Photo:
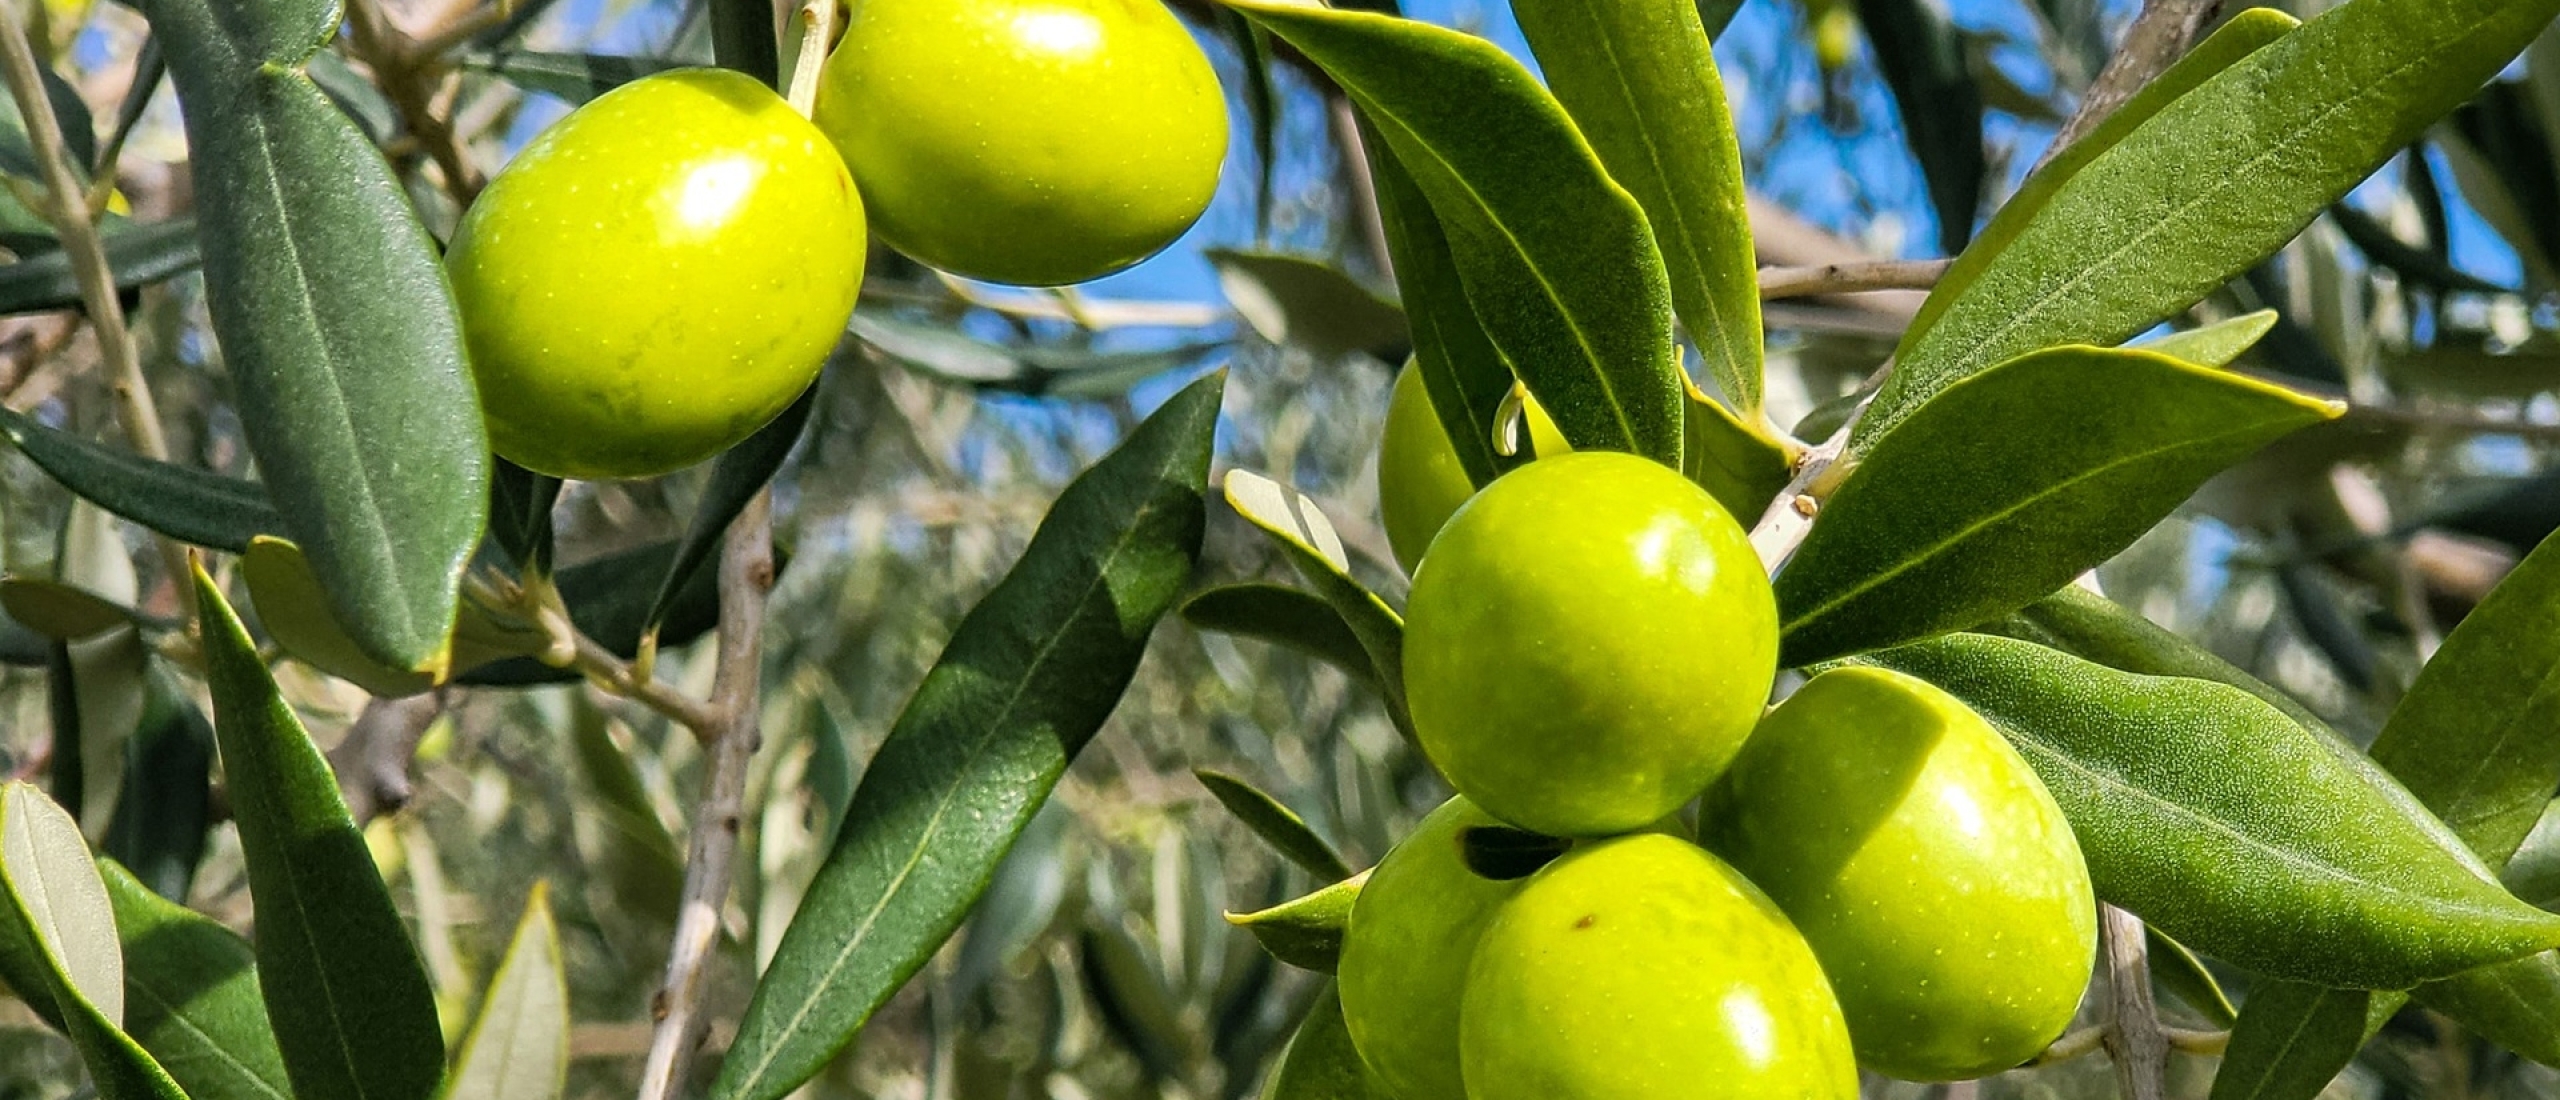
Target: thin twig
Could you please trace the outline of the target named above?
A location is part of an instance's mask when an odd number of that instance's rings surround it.
[[[752,758],[760,744],[761,634],[773,576],[771,544],[771,493],[759,492],[731,527],[720,564],[721,616],[714,706],[727,724],[711,747],[703,799],[692,827],[681,906],[664,978],[650,1008],[657,1023],[641,1081],[640,1100],[673,1100],[687,1076],[707,1023],[701,1004],[706,966],[718,944],[745,813],[745,794]]]
[[[2102,1039],[2115,1067],[2125,1100],[2160,1100],[2164,1096],[2168,1043],[2152,993],[2144,928],[2141,919],[2114,906],[2101,905],[2101,943],[2108,971],[2113,1017]]]
[[[1828,264],[1808,267],[1767,267],[1759,271],[1760,295],[1764,301],[1889,290],[1928,290],[1935,286],[1953,263],[1947,259],[1922,261],[1882,261]]]
[[[1192,302],[1082,298],[1073,311],[1052,295],[995,291],[940,272],[935,273],[947,295],[939,295],[889,284],[866,285],[860,295],[868,301],[923,305],[944,305],[955,299],[965,306],[1028,320],[1063,321],[1096,330],[1131,327],[1202,328],[1230,321],[1234,314],[1221,306]]]
[[[80,287],[83,302],[111,377],[110,385],[129,444],[145,458],[166,463],[169,457],[168,445],[115,284],[98,229],[89,212],[86,189],[73,169],[64,136],[43,89],[41,71],[18,6],[10,5],[0,31],[0,68],[29,133],[47,190],[42,209],[56,231]],[[165,535],[157,540],[172,586],[183,584],[189,570],[186,549]]]
[[[571,669],[609,693],[634,700],[683,726],[700,740],[709,743],[722,727],[722,719],[712,707],[647,676],[592,637],[578,630],[565,608],[559,605],[556,590],[527,585],[520,587],[504,579],[475,573],[464,578],[465,595],[491,609],[525,618],[540,628],[549,640],[549,651],[539,657],[551,665]]]
[[[382,12],[378,0],[354,0],[346,6],[349,41],[358,57],[373,70],[377,84],[401,116],[403,122],[442,173],[446,192],[458,206],[468,208],[486,181],[459,144],[449,123],[435,112],[432,101],[443,78],[439,62],[419,51],[419,44]]]
[[[2185,54],[2222,6],[2222,0],[2146,0],[2142,13],[2126,33],[2120,47],[2083,96],[2080,107],[2052,141],[2035,166],[2038,170],[2102,123]]]
[[[327,754],[351,816],[361,825],[406,805],[414,793],[409,769],[423,735],[445,708],[443,693],[437,692],[396,699],[375,699],[368,703],[337,745]]]

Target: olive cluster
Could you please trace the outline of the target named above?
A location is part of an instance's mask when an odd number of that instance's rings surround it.
[[[1412,724],[1425,753],[1458,792],[1371,872],[1354,907],[1338,973],[1346,1024],[1373,1078],[1398,1100],[1648,1100],[1655,1097],[1856,1098],[1859,1067],[1912,1081],[1977,1078],[2030,1060],[2072,1021],[2093,968],[2097,913],[2085,861],[2058,807],[2024,759],[1982,718],[1943,690],[1898,673],[1856,665],[1820,672],[1771,711],[1779,614],[1760,563],[1737,520],[1681,474],[1633,455],[1549,451],[1473,494],[1410,367],[1392,400],[1379,475],[1385,518],[1401,552],[1423,540],[1407,612],[1403,671]],[[1505,868],[1500,852],[1554,852],[1543,866]]]
[[[733,71],[685,68],[646,76],[594,98],[530,141],[463,215],[446,260],[495,452],[537,472],[588,479],[657,476],[732,447],[777,415],[811,384],[843,333],[861,290],[870,231],[915,259],[965,277],[1035,286],[1084,282],[1160,251],[1200,217],[1215,190],[1227,143],[1226,105],[1214,71],[1186,29],[1156,0],[861,0],[822,71],[808,119],[768,87]]]

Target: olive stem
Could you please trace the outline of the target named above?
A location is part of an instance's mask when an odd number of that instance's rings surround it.
[[[831,34],[837,18],[838,0],[809,0],[800,6],[801,42],[789,83],[786,98],[793,108],[805,117],[812,116]]]
[[[2101,938],[2114,1016],[2102,1039],[2114,1065],[2126,1100],[2160,1100],[2164,1096],[2167,1055],[2170,1044],[2158,1015],[2148,970],[2147,943],[2141,919],[2112,905],[2100,905]]]
[[[0,71],[24,120],[45,185],[44,201],[37,205],[55,229],[73,270],[105,364],[110,373],[110,386],[129,444],[146,459],[169,461],[167,441],[89,204],[86,189],[73,169],[62,130],[43,88],[41,72],[17,5],[11,5],[0,31]],[[180,585],[190,574],[188,550],[172,538],[156,538],[171,584]]]
[[[655,1025],[639,1091],[640,1100],[673,1100],[686,1077],[708,1025],[701,1006],[705,969],[718,945],[745,814],[745,795],[752,758],[760,744],[761,642],[767,602],[773,583],[771,490],[760,491],[733,522],[724,545],[718,576],[721,598],[713,708],[721,723],[712,741],[703,798],[691,830],[683,894],[664,978],[651,1004]]]
[[[541,657],[548,663],[572,669],[607,692],[636,701],[685,727],[700,740],[708,742],[723,725],[716,709],[653,679],[636,676],[633,666],[575,627],[555,598],[534,585],[517,588],[477,575],[465,578],[466,595],[489,608],[530,619],[545,632],[550,645]]]
[[[469,161],[449,122],[436,114],[432,102],[443,75],[437,58],[420,52],[418,43],[392,21],[375,0],[351,0],[345,11],[350,44],[360,59],[373,70],[376,82],[443,175],[445,191],[459,207],[467,208],[487,181]]]
[[[1804,267],[1766,267],[1759,271],[1760,297],[1765,301],[1889,290],[1927,290],[1933,287],[1952,265],[1952,260],[1884,261],[1828,264]]]

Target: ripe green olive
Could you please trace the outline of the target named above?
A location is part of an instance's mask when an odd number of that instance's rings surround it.
[[[1709,494],[1668,468],[1635,456],[1584,451],[1535,462],[1500,478],[1461,507],[1437,536],[1415,577],[1407,610],[1403,668],[1410,713],[1425,753],[1459,791],[1497,819],[1552,836],[1602,836],[1638,830],[1666,816],[1707,788],[1731,761],[1765,708],[1777,661],[1777,615],[1773,595],[1744,531]]]
[[[1164,248],[1199,218],[1213,195],[1229,139],[1224,97],[1213,69],[1185,27],[1157,0],[862,0],[824,70],[815,116],[851,166],[880,235],[901,251],[934,267],[973,278],[1025,285],[1059,285],[1089,280],[1136,263]]]
[[[1431,540],[1455,510],[1474,494],[1475,490],[1430,399],[1417,367],[1408,361],[1394,383],[1380,445],[1378,476],[1382,518],[1395,559],[1410,574],[1417,566]],[[1524,416],[1535,456],[1555,456],[1572,450],[1542,406],[1532,398],[1524,402]]]
[[[1846,667],[1814,678],[1765,720],[1709,800],[1703,831],[1709,844],[1770,894],[1812,944],[1841,999],[1862,1064],[1893,1077],[1924,1081],[1969,1079],[2013,1067],[2036,1055],[2069,1025],[2092,974],[2097,912],[2087,868],[2067,820],[2033,771],[2001,735],[1960,701],[1925,681],[1882,669]]]
[[[1849,1100],[1859,1095],[1856,1070],[1841,1013],[1811,952],[1774,905],[1741,876],[1686,840],[1650,833],[1581,845],[1534,875],[1497,913],[1477,942],[1462,1000],[1460,1044],[1465,1086],[1470,1100],[1648,1100],[1716,1096],[1777,1100]]]
[[[1460,796],[1431,812],[1372,872],[1355,903],[1336,973],[1345,1017],[1354,1044],[1373,1077],[1401,1100],[1466,1100],[1458,1058],[1459,1005],[1472,945],[1498,905],[1518,890],[1521,881],[1500,882],[1480,877],[1464,864],[1461,847],[1466,830],[1499,824]]]
[[[701,461],[747,437],[787,407],[814,380],[853,311],[864,269],[864,214],[849,173],[822,134],[770,90],[741,74],[713,70],[676,70],[629,83],[586,104],[528,143],[467,211],[446,258],[495,452],[524,466],[554,476],[595,479],[654,476]]]

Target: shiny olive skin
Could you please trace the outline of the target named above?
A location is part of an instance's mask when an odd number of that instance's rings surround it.
[[[1643,829],[1706,790],[1739,749],[1765,707],[1777,660],[1777,613],[1769,585],[1743,530],[1710,495],[1671,469],[1624,453],[1580,452],[1534,462],[1502,477],[1461,507],[1436,537],[1413,581],[1407,612],[1403,670],[1411,718],[1425,753],[1459,791],[1497,819],[1552,836],[1603,836]]]
[[[814,380],[852,312],[864,272],[864,214],[849,173],[822,134],[770,90],[741,74],[716,70],[675,70],[628,83],[582,106],[528,143],[469,208],[445,260],[462,319],[494,451],[527,468],[560,477],[594,479],[650,477],[697,463],[744,439],[787,407]]]
[[[1431,540],[1455,510],[1476,491],[1438,417],[1417,367],[1408,361],[1392,387],[1386,423],[1381,435],[1378,475],[1381,515],[1395,558],[1409,574],[1417,568]],[[1555,456],[1572,450],[1544,409],[1532,398],[1523,403],[1533,456]]]
[[[1970,1079],[2014,1067],[2042,1051],[2071,1022],[2092,974],[2096,932],[2096,905],[2083,855],[2057,804],[2024,759],[1986,721],[1944,690],[1901,673],[1855,666],[1819,674],[1766,718],[1708,801],[1702,831],[1708,844],[1770,894],[1812,944],[1841,999],[1862,1065],[1895,1078],[1922,1081]]]
[[[1336,975],[1347,1026],[1373,1078],[1401,1100],[1465,1100],[1458,1058],[1459,1004],[1473,943],[1500,903],[1518,891],[1521,881],[1497,882],[1478,876],[1464,864],[1461,846],[1465,830],[1499,824],[1460,796],[1431,812],[1371,873],[1354,906]]]
[[[858,0],[846,32],[824,68],[815,117],[851,166],[879,234],[905,254],[952,273],[1006,284],[1059,285],[1091,280],[1143,260],[1175,240],[1202,214],[1215,191],[1229,137],[1224,96],[1211,66],[1185,27],[1157,0]]]
[[[1476,943],[1461,1008],[1460,1049],[1467,1095],[1472,1100],[1661,1100],[1719,1096],[1763,1100],[1852,1100],[1860,1094],[1849,1036],[1815,957],[1776,907],[1739,874],[1687,841],[1651,833],[1583,844],[1534,875],[1498,912]]]

